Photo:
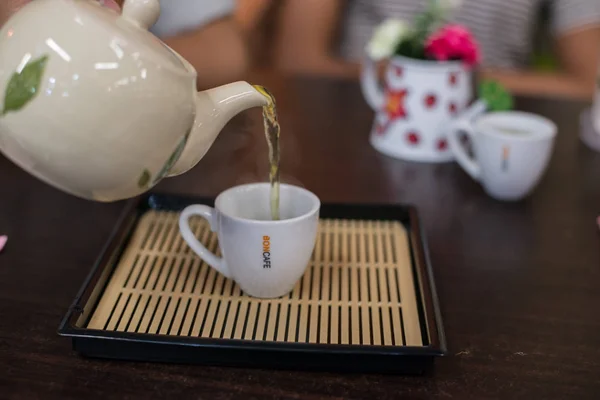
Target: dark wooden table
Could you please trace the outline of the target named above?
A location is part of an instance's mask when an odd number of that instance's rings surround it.
[[[283,181],[301,183],[319,195],[323,201],[374,203],[413,203],[418,206],[428,237],[449,347],[449,356],[439,360],[431,376],[413,377],[277,371],[152,364],[82,359],[70,350],[70,342],[56,335],[56,330],[124,205],[91,203],[66,195],[32,178],[5,159],[0,157],[0,232],[10,235],[7,248],[0,256],[0,398],[228,398],[465,398],[599,398],[600,386],[600,241],[594,221],[600,210],[600,156],[585,148],[578,140],[578,115],[586,105],[568,101],[520,99],[519,108],[550,116],[560,128],[551,167],[533,196],[517,204],[494,202],[457,165],[419,165],[395,160],[376,153],[367,142],[372,114],[363,101],[356,83],[309,80],[273,81],[272,88],[279,100],[283,132]],[[160,190],[184,194],[213,195],[233,184],[267,178],[266,151],[258,110],[230,124],[204,159],[191,173],[161,183]]]

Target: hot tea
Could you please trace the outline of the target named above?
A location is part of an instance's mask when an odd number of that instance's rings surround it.
[[[263,117],[265,134],[269,149],[269,167],[270,185],[270,198],[271,216],[273,220],[280,220],[279,204],[280,200],[280,148],[279,142],[280,132],[280,126],[278,120],[276,108],[275,98],[265,87],[258,85],[254,85],[254,88],[262,94],[268,99],[268,104],[263,107]]]

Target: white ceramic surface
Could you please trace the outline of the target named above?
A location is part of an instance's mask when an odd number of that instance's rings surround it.
[[[312,193],[299,187],[285,184],[281,184],[280,201],[281,220],[275,221],[270,219],[270,183],[258,183],[234,187],[223,192],[217,197],[214,208],[203,205],[192,205],[183,210],[180,217],[179,224],[182,236],[191,248],[208,264],[227,277],[236,281],[244,292],[254,297],[265,298],[280,297],[290,292],[304,273],[315,245],[319,218],[320,200]],[[189,218],[196,214],[208,220],[213,231],[217,233],[223,258],[219,258],[207,250],[197,239],[189,226]]]
[[[364,96],[376,114],[370,137],[371,144],[380,152],[401,159],[423,162],[445,162],[453,160],[453,155],[448,146],[447,134],[449,123],[468,106],[472,93],[471,73],[459,62],[440,62],[416,60],[397,56],[391,59],[386,70],[382,88],[375,76],[376,66],[370,59],[365,62],[361,79],[361,84]]]
[[[140,195],[165,177],[180,174],[190,169],[203,157],[222,128],[231,117],[245,109],[266,104],[267,100],[246,82],[238,82],[202,92],[196,93],[196,72],[191,65],[146,30],[159,16],[159,0],[127,0],[120,15],[89,0],[37,0],[28,4],[11,18],[0,30],[0,111],[0,151],[31,174],[64,191],[83,198],[99,201],[113,201]]]
[[[450,136],[450,146],[458,162],[471,177],[479,182],[490,196],[500,200],[519,200],[530,194],[540,181],[551,159],[557,128],[553,122],[541,116],[523,112],[509,111],[488,113],[473,120],[462,118],[453,124]],[[471,159],[467,154],[459,139],[459,133],[465,133],[472,142],[475,159]]]
[[[600,137],[600,70],[596,82],[596,92],[593,104],[591,110],[591,117],[593,125],[595,130]]]

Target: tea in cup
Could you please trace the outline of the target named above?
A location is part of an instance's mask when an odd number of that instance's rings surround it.
[[[215,199],[215,208],[204,205],[191,205],[184,209],[180,215],[179,224],[181,235],[193,251],[197,254],[209,265],[227,277],[237,282],[243,291],[250,296],[261,298],[273,298],[280,297],[290,292],[304,273],[314,249],[318,228],[320,201],[317,196],[305,189],[283,183],[280,188],[280,219],[274,221],[271,216],[270,199],[271,187],[269,183],[256,183],[237,186],[224,191]],[[217,232],[222,258],[210,252],[196,237],[190,227],[189,220],[194,215],[201,216],[209,222],[213,232]]]
[[[474,121],[466,118],[459,119],[453,124],[449,137],[449,143],[458,163],[472,178],[480,182],[485,190],[491,197],[501,200],[519,200],[530,194],[540,181],[549,163],[553,149],[557,128],[553,122],[539,115],[524,112],[509,111],[505,112],[494,112],[478,117]],[[469,157],[459,139],[459,133],[465,133],[473,144],[474,159]]]

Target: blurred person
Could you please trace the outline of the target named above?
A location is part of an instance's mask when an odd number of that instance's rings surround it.
[[[235,19],[239,26],[246,32],[248,32],[257,29],[259,24],[260,24],[267,13],[272,7],[274,5],[273,0],[237,0],[235,14]]]
[[[248,54],[243,34],[234,20],[235,0],[161,0],[161,17],[150,30],[192,64],[198,72],[197,84],[199,89],[204,89],[238,80],[244,77],[249,66]],[[0,24],[2,24],[16,11],[31,0],[0,0]],[[105,6],[117,10],[122,6],[123,0],[97,0]]]
[[[479,72],[481,77],[497,79],[515,94],[558,95],[591,99],[595,86],[597,66],[600,59],[600,0],[549,0],[551,14],[549,25],[558,66],[555,71],[535,71],[530,66],[534,30],[539,21],[539,14],[545,0],[464,0],[460,8],[455,10],[451,19],[468,27],[479,42],[482,52],[482,62]],[[360,73],[360,63],[365,54],[365,48],[375,27],[386,18],[398,18],[409,22],[424,9],[427,0],[285,0],[277,33],[274,57],[279,68],[286,72],[327,74],[342,77],[358,77]]]
[[[192,64],[198,72],[198,88],[204,89],[243,79],[248,71],[250,64],[248,48],[243,32],[234,19],[236,5],[235,0],[161,0],[161,17],[150,30]]]
[[[235,20],[242,30],[249,45],[251,56],[253,72],[259,69],[267,69],[271,66],[272,60],[272,53],[271,46],[275,33],[275,29],[279,11],[283,1],[279,0],[237,0],[235,15]]]

